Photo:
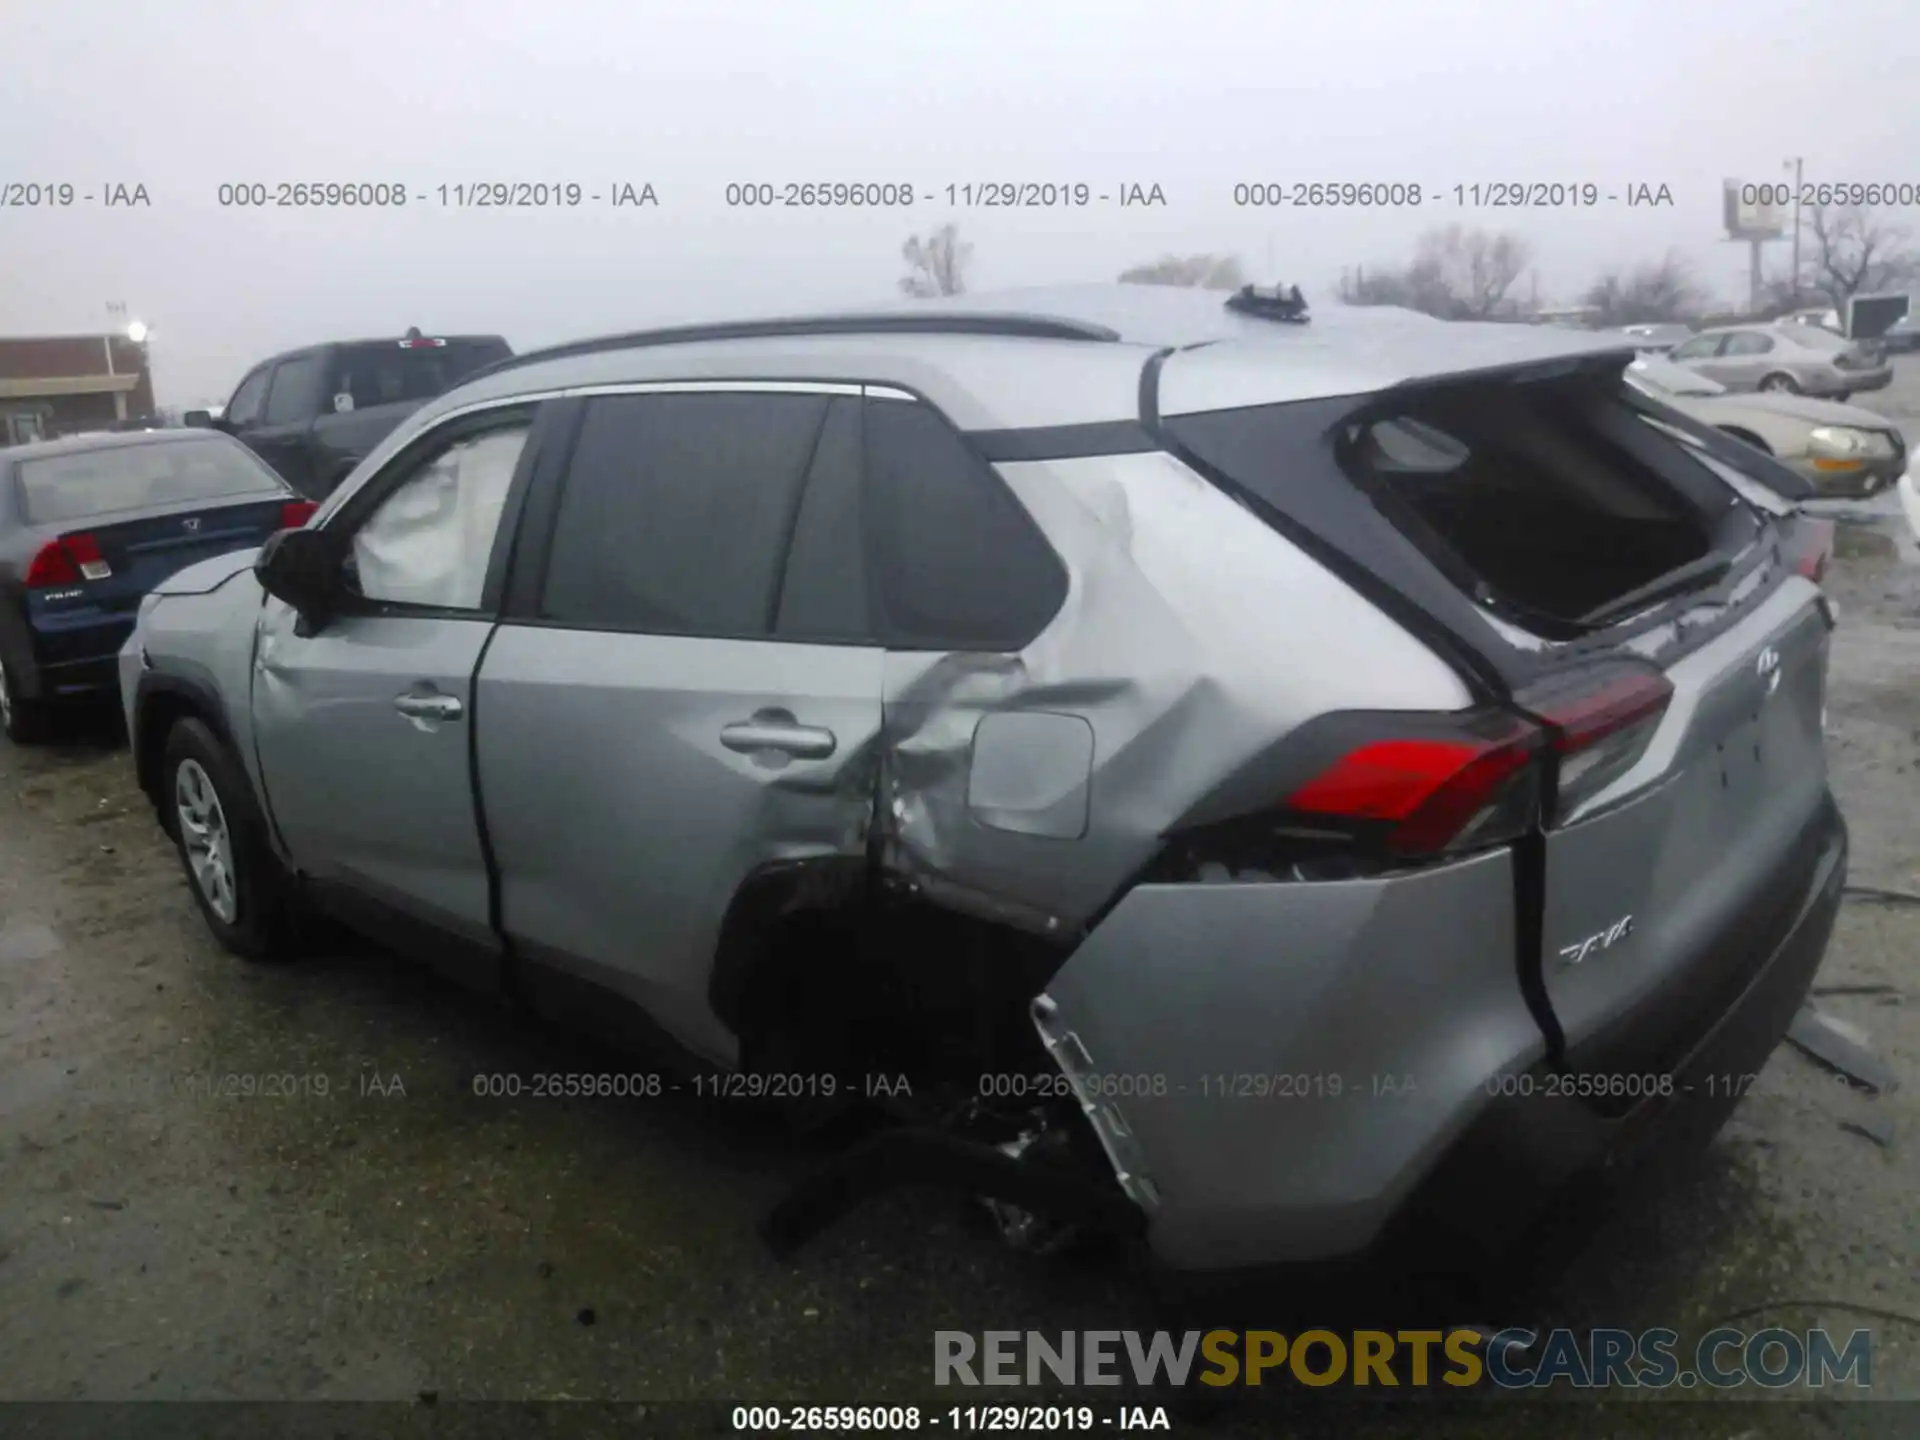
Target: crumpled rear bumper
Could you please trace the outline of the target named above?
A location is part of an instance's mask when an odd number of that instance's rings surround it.
[[[1805,996],[1830,939],[1848,867],[1845,825],[1830,803],[1820,811],[1818,856],[1805,897],[1752,977],[1672,1067],[1668,1091],[1609,1114],[1561,1088],[1515,977],[1512,871],[1504,852],[1398,880],[1307,884],[1148,886],[1133,891],[1062,968],[1035,1009],[1041,1034],[1076,1086],[1128,1192],[1149,1216],[1147,1239],[1158,1259],[1177,1271],[1242,1271],[1418,1248],[1437,1236],[1468,1241],[1475,1257],[1505,1248],[1563,1185],[1590,1171],[1625,1178],[1716,1131],[1778,1043]]]
[[[1533,1063],[1545,1045],[1516,980],[1513,871],[1504,850],[1412,876],[1339,882],[1146,885],[1131,891],[1058,972],[1035,1007],[1043,1038],[1071,1078],[1127,1189],[1150,1215],[1149,1242],[1160,1259],[1180,1269],[1231,1269],[1336,1256],[1365,1246],[1452,1142],[1488,1104],[1490,1079]]]

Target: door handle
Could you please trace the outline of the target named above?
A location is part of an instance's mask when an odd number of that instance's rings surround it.
[[[830,730],[798,724],[790,717],[758,716],[751,720],[729,724],[720,731],[721,743],[728,749],[744,753],[773,750],[803,759],[826,759],[834,753],[838,741]]]
[[[450,720],[461,718],[465,710],[460,698],[447,694],[408,692],[395,697],[393,707],[401,714],[413,719]]]

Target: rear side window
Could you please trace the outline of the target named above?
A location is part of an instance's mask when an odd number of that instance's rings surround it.
[[[770,393],[688,393],[609,396],[591,400],[584,415],[556,516],[540,614],[555,623],[651,633],[751,637],[772,634],[781,587],[783,558],[829,403],[826,396]]]
[[[865,445],[874,599],[887,644],[904,649],[1011,651],[1026,646],[1057,613],[1067,594],[1066,570],[1023,507],[994,472],[972,453],[942,417],[921,403],[876,399],[865,403]]]
[[[59,524],[122,512],[182,503],[257,495],[264,498],[289,493],[276,476],[242,447],[223,438],[109,447],[21,461],[15,471],[23,520],[31,524]]]

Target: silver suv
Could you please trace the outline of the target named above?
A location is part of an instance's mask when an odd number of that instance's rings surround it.
[[[615,337],[515,357],[425,406],[370,455],[306,527],[178,575],[145,605],[121,664],[134,759],[213,932],[243,957],[279,954],[295,913],[316,906],[542,1010],[640,1010],[691,1059],[793,1095],[886,1095],[906,1126],[858,1163],[865,1185],[936,1174],[999,1201],[1011,1232],[1091,1220],[1135,1229],[1176,1270],[1222,1269],[1358,1253],[1435,1220],[1460,1239],[1509,1237],[1554,1186],[1670,1137],[1710,1135],[1783,1033],[1826,947],[1845,870],[1846,834],[1829,792],[1821,727],[1831,616],[1787,512],[1743,501],[1734,483],[1774,463],[1623,384],[1619,338],[1350,310],[1311,316],[1293,293],[1097,287]]]

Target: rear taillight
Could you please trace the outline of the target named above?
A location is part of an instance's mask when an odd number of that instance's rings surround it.
[[[1625,773],[1644,755],[1672,699],[1673,685],[1659,669],[1647,664],[1620,660],[1551,679],[1516,696],[1516,702],[1546,725],[1550,750],[1555,759],[1550,793],[1546,796],[1542,811],[1548,823],[1562,820]]]
[[[113,572],[94,537],[89,534],[79,533],[61,537],[42,546],[29,564],[24,583],[29,588],[36,589],[109,578]]]
[[[1797,528],[1802,538],[1794,562],[1797,572],[1817,584],[1823,583],[1833,557],[1835,540],[1835,522],[1804,517],[1799,519]]]
[[[1499,843],[1514,838],[1531,824],[1537,791],[1537,764],[1545,740],[1539,730],[1515,717],[1480,717],[1462,724],[1457,733],[1374,740],[1352,748],[1287,797],[1281,808],[1291,815],[1333,824],[1399,858],[1429,857]]]
[[[287,501],[282,508],[279,529],[290,529],[304,527],[318,509],[317,502],[306,500]]]

